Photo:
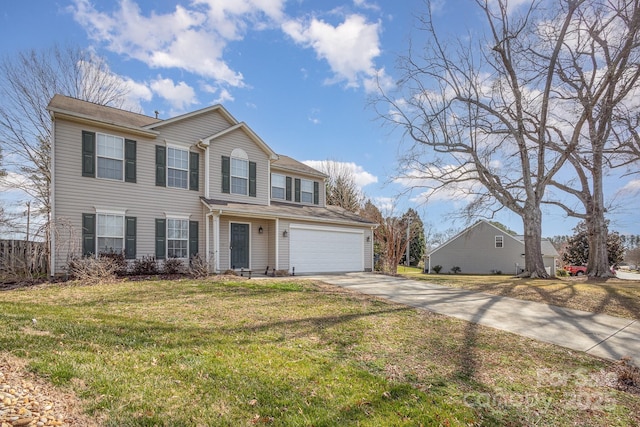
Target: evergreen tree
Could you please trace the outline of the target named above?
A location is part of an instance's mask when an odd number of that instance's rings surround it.
[[[566,250],[562,257],[564,263],[572,265],[586,265],[589,258],[589,252],[588,231],[585,222],[580,222],[574,229],[574,235],[569,238]],[[608,233],[607,240],[608,261],[610,265],[615,265],[623,260],[624,248],[621,237],[617,232]]]
[[[410,259],[408,264],[412,266],[417,266],[424,256],[426,248],[426,241],[423,222],[417,212],[410,207],[407,212],[403,215],[402,220],[406,223],[410,220],[410,230],[409,255]],[[401,264],[406,263],[406,253],[402,259]]]

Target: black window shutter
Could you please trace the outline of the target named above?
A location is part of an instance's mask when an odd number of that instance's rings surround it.
[[[249,196],[254,197],[256,197],[257,193],[256,192],[256,163],[254,162],[249,162]]]
[[[295,202],[300,202],[301,200],[301,180],[297,178],[295,180]]]
[[[156,242],[155,247],[155,253],[156,259],[165,259],[166,251],[166,219],[155,219],[155,238]]]
[[[222,156],[222,193],[230,193],[230,157]]]
[[[96,214],[82,214],[82,240],[83,256],[90,256],[95,254],[96,248]]]
[[[86,131],[82,131],[82,176],[89,177],[95,177],[95,155],[96,151],[95,146],[95,133]]]
[[[125,217],[125,259],[136,259],[136,240],[137,234],[136,217]]]
[[[162,146],[156,146],[156,186],[166,186],[166,147]]]
[[[286,200],[291,201],[292,199],[292,178],[288,176],[286,178]]]
[[[314,181],[314,204],[318,205],[319,203],[319,183],[316,181]]]
[[[192,257],[198,254],[198,245],[199,247],[198,235],[199,225],[198,221],[189,221],[189,257]]]
[[[194,152],[190,152],[189,157],[190,155],[189,164],[189,189],[195,191],[199,191],[199,153]]]
[[[136,182],[136,141],[132,140],[125,139],[125,182],[129,182],[134,183]]]

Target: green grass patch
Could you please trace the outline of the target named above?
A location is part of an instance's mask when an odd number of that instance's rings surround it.
[[[256,425],[290,426],[541,425],[638,425],[640,398],[599,385],[597,377],[609,364],[590,357],[495,330],[355,294],[323,284],[288,279],[220,282],[209,280],[144,281],[92,286],[57,286],[0,293],[0,348],[28,361],[31,370],[61,387],[72,388],[82,400],[87,413],[109,426],[165,426],[188,425],[229,426]],[[585,409],[580,396],[591,399],[591,408]]]

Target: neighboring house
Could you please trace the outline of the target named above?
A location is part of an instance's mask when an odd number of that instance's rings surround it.
[[[448,273],[455,266],[460,267],[461,273],[472,274],[494,274],[498,272],[505,274],[518,274],[524,270],[525,256],[524,236],[514,236],[486,221],[481,220],[454,237],[428,254],[428,270],[433,273],[433,267],[437,265],[443,266],[441,272]],[[549,240],[543,239],[541,244],[544,264],[549,275],[555,276],[556,260],[559,255]]]
[[[277,154],[243,122],[238,122],[224,107],[217,105],[165,120],[103,106],[56,94],[48,106],[53,121],[51,202],[55,233],[51,237],[51,274],[63,274],[71,257],[92,255],[107,252],[122,252],[128,260],[152,255],[159,260],[170,258],[188,259],[197,254],[209,261],[212,272],[247,269],[263,273],[267,268],[299,273],[370,271],[373,265],[373,223],[343,209],[325,204],[325,175],[291,158]]]

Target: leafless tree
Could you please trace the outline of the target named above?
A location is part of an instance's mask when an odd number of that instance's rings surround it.
[[[51,176],[50,152],[51,148],[51,120],[46,108],[53,95],[61,94],[104,105],[120,107],[124,104],[127,91],[124,81],[112,73],[104,60],[87,51],[77,48],[55,46],[49,49],[40,51],[34,50],[19,53],[14,57],[7,57],[0,64],[0,139],[6,151],[6,163],[9,168],[26,178],[20,188],[37,201],[39,212],[47,217],[51,209],[49,191]]]
[[[385,216],[380,211],[372,202],[368,200],[364,204],[359,214],[379,225],[374,230],[374,253],[378,258],[378,265],[380,270],[386,273],[393,274],[397,274],[397,268],[402,258],[406,252],[407,246],[414,237],[418,229],[415,227],[408,227],[407,216],[399,217],[391,212]],[[409,228],[409,234],[406,232]]]
[[[571,47],[562,51],[556,73],[562,92],[567,120],[565,128],[571,128],[571,133],[558,129],[553,129],[559,139],[567,134],[579,139],[579,147],[569,155],[570,179],[556,177],[550,182],[561,194],[551,198],[549,203],[559,206],[570,216],[584,220],[587,226],[589,244],[588,275],[594,277],[611,277],[607,248],[608,235],[603,178],[614,168],[634,166],[636,171],[640,155],[640,141],[637,130],[640,124],[640,105],[637,100],[640,93],[640,2],[636,0],[594,0],[578,8],[565,38]],[[546,32],[546,42],[552,43],[557,39],[552,20]],[[532,55],[542,63],[546,63],[549,58],[532,50]],[[572,195],[568,200],[561,196]]]
[[[335,206],[339,206],[351,212],[357,213],[361,209],[364,197],[361,191],[357,186],[353,170],[345,163],[332,160],[324,160],[318,169],[329,177],[326,182],[326,190],[327,204]]]
[[[563,112],[555,108],[564,98],[555,86],[559,55],[568,43],[566,36],[577,9],[584,4],[584,0],[564,1],[552,11],[543,8],[541,2],[535,1],[516,10],[509,8],[506,0],[476,0],[475,4],[484,18],[486,33],[481,35],[471,34],[451,40],[442,39],[434,24],[429,1],[427,14],[420,19],[420,28],[427,36],[424,48],[417,52],[410,48],[409,53],[399,60],[403,75],[398,85],[398,93],[383,93],[376,105],[381,116],[387,121],[403,128],[411,146],[401,163],[403,167],[398,176],[413,188],[427,188],[427,197],[446,192],[467,202],[464,214],[469,218],[476,215],[492,216],[505,207],[521,216],[524,225],[526,275],[533,277],[548,277],[541,254],[542,202],[548,185],[578,144],[577,139],[557,140],[552,125],[562,119],[557,116]],[[552,16],[559,17],[555,27],[556,43],[540,44],[542,24]],[[532,52],[538,49],[547,61],[533,61]]]
[[[23,178],[16,186],[36,201],[34,211],[47,223],[51,209],[50,192],[51,174],[51,120],[46,108],[54,94],[62,94],[98,104],[119,107],[124,105],[128,89],[124,80],[112,73],[104,60],[90,52],[79,48],[55,46],[49,49],[40,51],[30,50],[4,59],[0,64],[0,141],[5,149],[6,167]],[[48,242],[48,231],[44,237]]]

